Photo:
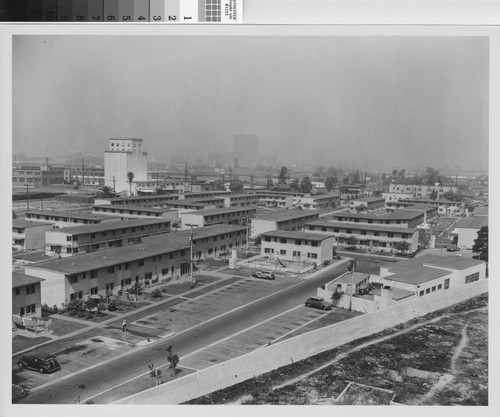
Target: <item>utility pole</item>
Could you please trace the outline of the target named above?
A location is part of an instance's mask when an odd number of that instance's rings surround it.
[[[84,183],[84,160],[82,157],[82,182],[81,184],[83,187]]]
[[[193,288],[194,288],[195,285],[193,277],[193,226],[195,225],[191,224],[185,224],[190,227],[190,274],[190,278],[191,282],[190,287]]]
[[[248,254],[249,248],[249,227],[250,223],[249,220],[249,216],[247,216],[246,219],[246,254]]]
[[[25,185],[26,189],[27,203],[27,211],[29,211],[29,193],[28,188],[29,190],[29,185]]]
[[[351,291],[350,298],[349,311],[353,310],[352,309],[352,299],[354,291],[354,273],[356,266],[357,261],[354,258],[350,260],[349,268],[351,272]]]
[[[116,196],[115,180],[115,178],[113,175],[113,191]]]

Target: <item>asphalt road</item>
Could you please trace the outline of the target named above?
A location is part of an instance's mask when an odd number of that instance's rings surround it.
[[[229,336],[298,305],[303,303],[306,298],[316,294],[317,287],[327,282],[346,271],[346,265],[329,270],[319,274],[315,277],[301,282],[276,294],[243,307],[238,310],[216,318],[197,327],[187,330],[167,339],[157,342],[153,345],[140,349],[123,357],[119,357],[103,366],[88,370],[56,382],[47,387],[34,392],[18,403],[31,404],[73,404],[80,395],[82,400],[99,396],[99,404],[118,400],[115,394],[107,398],[105,392],[116,385],[129,380],[148,371],[147,365],[151,363],[162,365],[167,362],[165,349],[170,345],[174,346],[174,351],[180,358],[180,367],[182,367],[182,357],[219,340]]]

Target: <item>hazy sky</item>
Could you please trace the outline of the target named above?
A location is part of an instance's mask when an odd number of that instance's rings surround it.
[[[106,148],[108,137],[139,137],[145,140],[145,148],[153,158],[169,161],[172,154],[188,155],[191,162],[213,149],[232,149],[233,134],[258,134],[261,141],[278,141],[281,145],[281,156],[298,162],[343,165],[352,161],[382,169],[424,166],[460,165],[465,168],[487,167],[488,149],[488,39],[476,37],[288,37],[248,37],[15,36],[13,46],[13,149],[46,156],[76,152],[99,155]]]

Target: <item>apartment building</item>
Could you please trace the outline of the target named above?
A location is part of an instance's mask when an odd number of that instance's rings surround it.
[[[472,249],[474,244],[474,240],[478,238],[478,233],[481,228],[488,225],[488,216],[469,216],[469,217],[461,219],[457,222],[454,229],[452,233],[458,237],[457,244],[458,247],[468,249]]]
[[[305,195],[297,198],[296,206],[306,210],[325,210],[333,208],[340,205],[340,194],[337,192],[332,192],[327,194],[313,195]]]
[[[385,225],[391,225],[396,227],[409,228],[414,228],[424,222],[425,214],[420,211],[404,210],[398,210],[391,213],[380,214],[374,213],[370,214],[358,213],[340,212],[332,214],[331,217],[333,221],[355,223],[361,223]]]
[[[99,223],[119,221],[121,217],[98,214],[94,214],[88,211],[65,211],[43,210],[30,210],[25,213],[25,219],[31,222],[51,223],[54,228],[60,228],[84,225],[101,224]]]
[[[97,215],[104,215],[116,217],[118,216],[120,219],[133,218],[158,218],[172,221],[172,222],[176,221],[178,216],[176,210],[154,207],[146,207],[127,204],[122,206],[106,204],[104,205],[94,205],[93,209],[93,213]]]
[[[74,256],[75,254],[87,253],[112,247],[120,247],[140,242],[141,238],[154,234],[171,232],[171,221],[160,219],[135,219],[130,220],[86,226],[73,227],[61,229],[49,230],[45,233],[45,255],[60,257]]]
[[[85,254],[26,265],[25,273],[30,276],[46,279],[41,285],[42,303],[59,306],[64,302],[97,294],[104,296],[114,294],[136,282],[143,283],[147,280],[178,277],[190,274],[190,239],[191,231],[185,231],[144,237],[142,243],[118,248],[110,248]],[[193,229],[193,259],[201,259],[217,256],[233,248],[241,247],[246,244],[246,228],[242,226],[218,225],[204,228]]]
[[[255,218],[251,220],[251,237],[254,238],[266,232],[277,230],[294,231],[302,231],[305,224],[310,221],[319,219],[319,212],[317,212],[306,210],[292,209],[294,210],[264,211],[258,212]]]
[[[217,224],[247,224],[247,219],[255,217],[256,213],[256,207],[235,207],[233,208],[225,208],[210,210],[202,210],[189,212],[179,213],[179,217],[181,220],[183,230],[192,226],[195,227],[202,227]]]
[[[288,261],[297,262],[306,262],[320,264],[333,258],[333,245],[334,241],[333,237],[327,235],[311,233],[280,230],[273,230],[262,234],[261,249],[261,255]]]
[[[439,183],[435,183],[434,185],[423,185],[403,184],[395,183],[389,185],[389,193],[402,193],[409,194],[415,198],[430,197],[433,192],[436,192],[438,197],[445,193],[449,192],[458,193],[458,187],[454,186],[444,186]]]
[[[22,316],[36,316],[41,317],[42,312],[41,309],[41,283],[43,279],[27,275],[21,272],[12,272],[12,314]]]
[[[366,197],[362,198],[357,198],[349,202],[349,206],[351,209],[355,209],[363,207],[365,209],[371,211],[385,208],[385,199],[380,197]]]
[[[405,228],[383,225],[363,223],[324,221],[312,221],[305,224],[304,231],[332,236],[336,245],[346,245],[349,237],[354,237],[359,241],[355,246],[364,249],[385,252],[391,252],[395,251],[394,246],[404,240],[409,246],[408,253],[414,253],[418,248],[418,229]]]
[[[135,196],[123,197],[109,198],[95,199],[95,205],[104,205],[108,204],[113,205],[127,205],[152,206],[157,206],[166,203],[174,201],[179,200],[180,196],[177,194],[160,194],[162,195],[142,196]]]
[[[29,221],[22,219],[13,219],[12,224],[12,245],[14,249],[31,250],[40,249],[44,247],[45,241],[45,232],[53,228],[53,224],[51,223]]]
[[[224,197],[224,207],[237,207],[256,206],[258,205],[260,198],[258,194],[231,194]]]

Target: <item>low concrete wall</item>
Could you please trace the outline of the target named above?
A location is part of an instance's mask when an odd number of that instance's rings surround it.
[[[457,288],[439,292],[430,295],[401,302],[382,310],[360,316],[300,335],[210,367],[178,379],[136,394],[117,402],[121,404],[178,404],[230,386],[273,370],[381,331],[415,318],[460,302],[488,291],[488,280],[482,280]]]

